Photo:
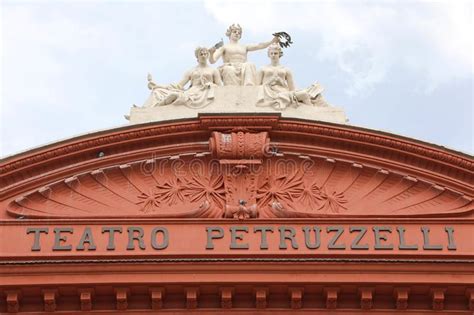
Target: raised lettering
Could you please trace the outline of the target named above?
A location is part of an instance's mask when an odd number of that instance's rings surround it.
[[[274,229],[271,227],[266,226],[263,226],[259,227],[254,227],[254,233],[259,232],[261,232],[261,236],[260,249],[264,250],[268,249],[267,234],[267,232],[269,232],[273,233]]]
[[[442,245],[431,245],[430,243],[429,236],[430,228],[428,227],[421,227],[421,231],[423,232],[423,236],[424,242],[423,249],[426,250],[442,250]]]
[[[48,234],[49,230],[48,228],[27,228],[26,234],[34,233],[34,240],[32,248],[31,246],[31,251],[39,251],[41,250],[40,241],[40,237],[41,233]]]
[[[350,233],[356,232],[360,232],[359,233],[355,238],[351,244],[351,249],[358,250],[367,250],[369,249],[369,245],[367,244],[359,244],[362,238],[363,238],[367,231],[367,229],[368,228],[359,226],[360,227],[353,227],[351,226],[349,232],[350,230]]]
[[[169,234],[167,229],[163,227],[156,227],[152,230],[151,235],[151,244],[153,249],[161,250],[167,248],[169,243]],[[161,244],[157,242],[156,238],[158,233],[162,233],[163,235],[163,240]]]
[[[391,233],[393,228],[389,227],[380,226],[376,226],[372,228],[374,232],[375,244],[374,249],[377,250],[393,250],[393,244],[383,244],[380,242],[384,241],[388,241],[387,235],[381,234],[379,233],[383,232],[386,232]]]
[[[340,226],[330,226],[328,227],[327,228],[327,232],[336,232],[336,233],[329,242],[328,245],[328,249],[340,249],[345,250],[346,248],[345,244],[336,244],[336,243],[339,238],[343,233],[344,232],[344,228]]]
[[[206,249],[214,249],[213,239],[222,239],[224,236],[224,232],[222,228],[220,227],[206,227],[207,236],[207,240]],[[219,233],[216,235],[213,233],[215,232]]]
[[[402,250],[418,250],[418,246],[415,244],[411,245],[407,245],[405,239],[405,228],[402,226],[398,226],[397,229],[399,236],[399,249]]]
[[[231,233],[231,240],[230,249],[248,249],[250,244],[246,243],[237,243],[237,240],[243,241],[243,234],[237,234],[237,232],[243,232],[248,233],[248,227],[244,226],[235,226],[237,227],[232,226],[230,229]]]
[[[54,228],[55,239],[54,242],[53,251],[71,251],[72,249],[72,245],[62,245],[62,243],[67,241],[67,237],[65,235],[61,235],[61,233],[68,233],[73,234],[73,228],[66,227],[68,228]]]
[[[295,237],[296,232],[294,228],[282,226],[283,227],[279,227],[280,235],[280,242],[279,249],[287,249],[286,240],[290,240],[293,249],[298,249],[298,246]]]
[[[454,241],[454,228],[452,227],[445,227],[445,231],[447,232],[448,236],[448,250],[455,250],[457,249],[456,245]]]
[[[145,244],[143,240],[144,234],[143,228],[139,227],[128,227],[127,232],[128,230],[128,241],[127,250],[135,250],[135,248],[134,241],[138,241],[139,247],[141,250],[145,250]],[[138,233],[138,235],[135,234]]]
[[[88,250],[91,251],[96,250],[96,246],[94,242],[93,235],[90,227],[85,227],[85,228],[82,235],[78,245],[76,248],[76,250],[85,250],[85,248],[84,244],[87,243],[88,243]]]
[[[320,236],[321,230],[319,227],[315,226],[313,228],[306,226],[303,227],[303,228],[305,240],[305,244],[308,249],[316,249],[320,247]],[[314,230],[315,238],[315,239],[314,243],[311,243],[311,231]]]
[[[109,237],[108,241],[107,250],[115,250],[115,241],[114,243],[115,237],[115,232],[122,233],[122,228],[120,227],[103,227],[102,230],[102,234],[107,233],[109,233]]]

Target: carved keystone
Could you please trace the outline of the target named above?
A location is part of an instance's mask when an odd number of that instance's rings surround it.
[[[47,290],[42,290],[43,295],[44,309],[45,311],[49,312],[53,312],[55,311],[57,306],[56,303],[56,298],[58,294],[58,291],[55,289],[45,289]]]
[[[190,288],[185,288],[186,306],[189,309],[193,309],[197,308],[198,304],[199,289],[195,287],[188,287]]]
[[[269,292],[268,288],[255,288],[256,307],[256,308],[261,309],[263,309],[267,307],[267,300],[268,292]]]
[[[234,292],[234,288],[228,287],[224,287],[220,289],[221,299],[221,307],[227,309],[233,308],[232,307],[232,299]]]
[[[446,289],[440,288],[434,288],[430,290],[430,291],[432,298],[432,306],[433,310],[442,310],[444,309],[444,305],[445,293]]]
[[[19,311],[20,306],[21,292],[18,290],[7,290],[6,292],[5,290],[7,307],[7,312],[12,313],[20,312]]]
[[[256,133],[240,131],[227,133],[223,133],[214,131],[211,136],[209,146],[210,144],[210,150],[214,156],[220,159],[259,159],[263,157],[269,145],[270,140],[268,136],[268,132],[260,132]]]
[[[128,298],[130,291],[128,288],[117,288],[115,289],[116,299],[116,309],[119,310],[126,310],[128,307]]]
[[[466,296],[468,300],[468,306],[469,310],[474,311],[474,288],[468,288],[466,291]]]
[[[363,288],[359,288],[360,301],[361,307],[362,309],[367,310],[371,309],[373,305],[373,295],[374,289],[370,287],[361,287]]]
[[[304,288],[298,287],[291,287],[288,289],[289,297],[290,295],[290,300],[291,308],[294,309],[300,309],[302,306],[302,301],[304,292]]]
[[[399,288],[395,288],[394,291],[394,295],[396,306],[396,308],[400,310],[404,310],[407,309],[408,305],[408,300],[410,289],[405,287],[401,287]]]
[[[163,301],[165,294],[165,289],[160,287],[155,287],[157,288],[150,288],[149,291],[152,305],[152,309],[157,310],[157,309],[161,309],[163,306]]]
[[[78,289],[78,292],[80,296],[80,300],[81,310],[84,311],[91,311],[92,309],[92,297],[94,293],[94,289],[90,288],[85,288],[83,289]]]
[[[340,292],[340,288],[334,287],[328,287],[323,289],[326,296],[326,308],[329,309],[335,309],[337,308],[337,304],[338,294]]]
[[[226,201],[224,209],[224,217],[237,219],[241,220],[258,217],[258,210],[256,198],[257,188],[258,174],[256,174],[256,166],[260,165],[269,147],[269,141],[268,132],[252,132],[239,130],[239,131],[226,133],[214,131],[209,140],[209,147],[214,157],[218,159],[222,169],[226,194]]]

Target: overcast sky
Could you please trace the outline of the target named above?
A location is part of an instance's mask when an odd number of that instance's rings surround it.
[[[291,34],[294,44],[286,50],[281,62],[292,70],[297,86],[303,88],[316,81],[325,87],[325,98],[329,103],[344,108],[352,125],[387,131],[429,142],[472,154],[474,150],[473,83],[473,1],[367,1],[273,2],[267,1],[233,2],[209,1],[195,2],[127,1],[16,1],[1,1],[1,137],[0,156],[6,156],[51,142],[85,133],[128,124],[124,117],[132,104],[142,105],[148,95],[146,76],[151,71],[156,82],[165,84],[179,81],[185,71],[195,65],[194,50],[195,46],[211,46],[222,38],[229,24],[238,23],[243,27],[242,43],[255,43],[270,40],[272,32],[285,31]],[[250,53],[248,59],[259,67],[268,63],[265,51]]]

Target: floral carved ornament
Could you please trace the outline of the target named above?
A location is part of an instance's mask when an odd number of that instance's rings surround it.
[[[48,185],[15,199],[9,206],[8,213],[15,217],[137,217],[144,216],[170,218],[225,218],[242,220],[260,218],[302,218],[345,215],[352,216],[382,215],[397,216],[428,215],[433,212],[450,214],[469,210],[473,201],[457,192],[420,179],[379,168],[318,156],[310,157],[288,152],[279,153],[274,144],[270,145],[269,132],[237,129],[223,132],[213,131],[209,143],[211,151],[180,158],[163,157],[110,167],[80,174]],[[167,162],[163,168],[156,167]],[[178,168],[173,166],[175,162],[179,164]]]

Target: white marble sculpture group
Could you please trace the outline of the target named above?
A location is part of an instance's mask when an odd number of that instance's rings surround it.
[[[242,28],[238,25],[233,24],[227,30],[226,35],[229,39],[228,43],[224,44],[220,42],[210,49],[203,47],[196,48],[195,53],[197,60],[197,66],[186,72],[182,80],[178,84],[160,85],[153,82],[151,75],[148,75],[148,87],[151,91],[150,99],[146,102],[145,107],[152,107],[170,105],[181,105],[195,109],[203,108],[213,102],[215,89],[221,86],[255,86],[259,87],[256,106],[271,107],[278,110],[282,110],[289,107],[297,107],[302,104],[314,106],[328,106],[322,97],[322,87],[316,83],[305,89],[296,90],[291,71],[279,63],[283,54],[279,39],[276,35],[271,41],[255,44],[246,45],[239,43],[242,33]],[[264,49],[268,48],[269,65],[262,67],[258,72],[254,64],[248,62],[247,57],[248,52]],[[212,64],[216,63],[221,57],[224,63],[216,69],[209,66],[208,61]],[[189,82],[189,87],[185,87]]]

